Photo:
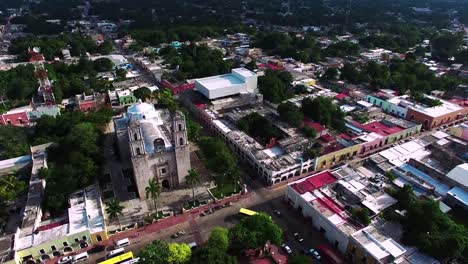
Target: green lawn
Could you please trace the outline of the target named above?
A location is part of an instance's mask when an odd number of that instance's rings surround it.
[[[241,188],[238,184],[224,184],[210,189],[210,191],[215,198],[220,199],[230,196],[239,192],[240,192]]]
[[[190,201],[186,203],[185,202],[183,206],[185,210],[190,210],[188,209],[194,208],[200,206],[201,202],[200,204],[200,201],[196,200],[194,201]]]

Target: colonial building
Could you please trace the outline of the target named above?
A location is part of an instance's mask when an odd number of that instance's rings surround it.
[[[145,189],[151,179],[155,179],[161,184],[163,188],[173,188],[184,182],[190,168],[190,157],[185,118],[182,112],[178,111],[172,113],[166,109],[160,109],[156,110],[153,105],[140,102],[129,107],[123,117],[114,120],[115,128],[120,150],[120,154],[123,160],[130,160],[133,169],[138,195],[141,199],[145,199]]]

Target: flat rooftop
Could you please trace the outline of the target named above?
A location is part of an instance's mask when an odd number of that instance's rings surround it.
[[[397,259],[402,256],[403,256],[406,251],[404,247],[399,244],[391,238],[378,231],[374,226],[369,226],[352,235],[352,237],[364,247],[368,253],[375,257],[377,260],[381,260],[391,255],[393,258]]]
[[[205,78],[197,79],[195,80],[202,85],[208,90],[214,90],[245,83],[241,80],[230,73],[231,74],[227,74],[209,77]]]
[[[304,194],[304,193],[313,191],[323,186],[336,182],[337,180],[330,171],[324,171],[313,175],[290,184],[292,188],[300,194]]]

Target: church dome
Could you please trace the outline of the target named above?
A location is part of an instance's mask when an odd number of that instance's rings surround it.
[[[128,108],[127,113],[128,117],[132,120],[151,119],[157,117],[157,113],[153,105],[147,103],[141,102],[138,103],[133,105]]]

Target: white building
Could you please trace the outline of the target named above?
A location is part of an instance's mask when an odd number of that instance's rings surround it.
[[[237,68],[233,69],[231,73],[222,75],[208,77],[195,80],[195,89],[211,100],[234,95],[242,93],[256,93],[257,89],[257,76],[255,73],[248,70],[244,68]]]

